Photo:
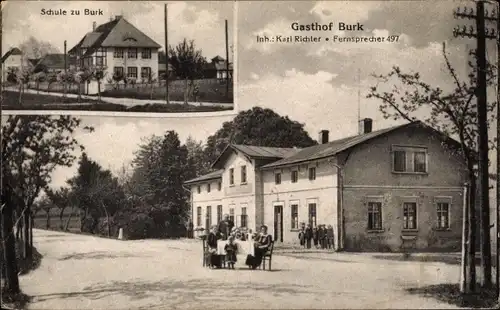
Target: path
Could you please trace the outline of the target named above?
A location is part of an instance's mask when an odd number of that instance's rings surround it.
[[[455,283],[458,279],[458,266],[440,263],[403,262],[377,259],[369,256],[334,253],[327,259],[306,259],[275,255],[273,262],[273,271],[249,270],[240,265],[242,269],[230,270],[212,270],[201,266],[201,242],[193,240],[157,240],[123,241],[49,231],[35,230],[35,245],[44,257],[40,268],[20,278],[24,293],[34,297],[29,309],[155,309],[255,308],[259,309],[347,308],[452,308],[451,305],[407,293],[405,288],[442,283]]]

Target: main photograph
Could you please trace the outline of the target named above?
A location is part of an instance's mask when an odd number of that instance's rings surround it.
[[[7,110],[73,110],[139,112],[197,112],[230,110],[234,109],[233,87],[234,3],[227,1],[193,2],[167,2],[77,1],[73,2],[51,1],[38,2],[26,1],[13,1],[2,5],[2,95],[2,109]]]

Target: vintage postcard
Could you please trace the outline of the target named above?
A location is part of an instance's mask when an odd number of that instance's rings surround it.
[[[165,2],[79,1],[9,1],[3,4],[2,69],[2,109],[7,110],[46,110],[128,112],[202,112],[230,110],[234,108],[233,84],[234,16],[234,2],[173,2],[167,6]]]
[[[95,2],[10,2],[3,6],[3,106],[9,109],[2,117],[1,309],[444,309],[499,308],[499,200],[500,194],[498,37],[500,24],[498,1],[435,1],[249,1],[163,2],[159,1]],[[95,71],[97,61],[107,69],[105,79],[41,81],[34,76],[86,76],[86,63]],[[145,86],[130,79],[151,73],[167,78]],[[167,40],[173,51],[161,56]],[[186,64],[195,71],[179,71]],[[107,80],[118,74],[126,79]]]

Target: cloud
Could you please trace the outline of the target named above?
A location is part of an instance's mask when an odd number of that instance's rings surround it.
[[[43,41],[47,41],[62,51],[63,41],[67,40],[69,48],[73,47],[86,33],[91,31],[93,22],[100,24],[107,22],[115,15],[122,15],[129,21],[161,45],[164,46],[164,2],[142,2],[130,1],[124,2],[102,1],[77,1],[65,2],[45,1],[41,2],[27,1],[14,1],[8,3],[3,11],[3,34],[2,49],[6,50],[11,47],[20,45],[24,40],[31,36]],[[234,2],[225,2],[215,5],[208,5],[202,2],[168,2],[169,45],[175,45],[185,38],[195,41],[196,46],[203,50],[203,54],[208,58],[225,53],[225,29],[224,20],[228,19],[229,45],[233,43],[233,28]],[[41,15],[41,9],[66,10],[67,16],[53,16]],[[103,15],[93,16],[85,15],[85,9],[101,10]],[[79,11],[81,15],[71,15],[71,11]]]

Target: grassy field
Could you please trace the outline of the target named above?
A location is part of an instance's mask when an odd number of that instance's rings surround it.
[[[188,112],[214,112],[219,111],[232,110],[232,107],[197,106],[180,104],[146,104],[129,107],[124,105],[105,102],[99,102],[95,99],[85,99],[85,103],[80,103],[77,98],[65,98],[61,96],[56,96],[45,94],[39,94],[27,93],[23,94],[23,103],[21,107],[19,104],[19,93],[12,91],[4,91],[2,99],[2,109],[7,110],[69,110],[92,111],[132,112],[165,113]]]

